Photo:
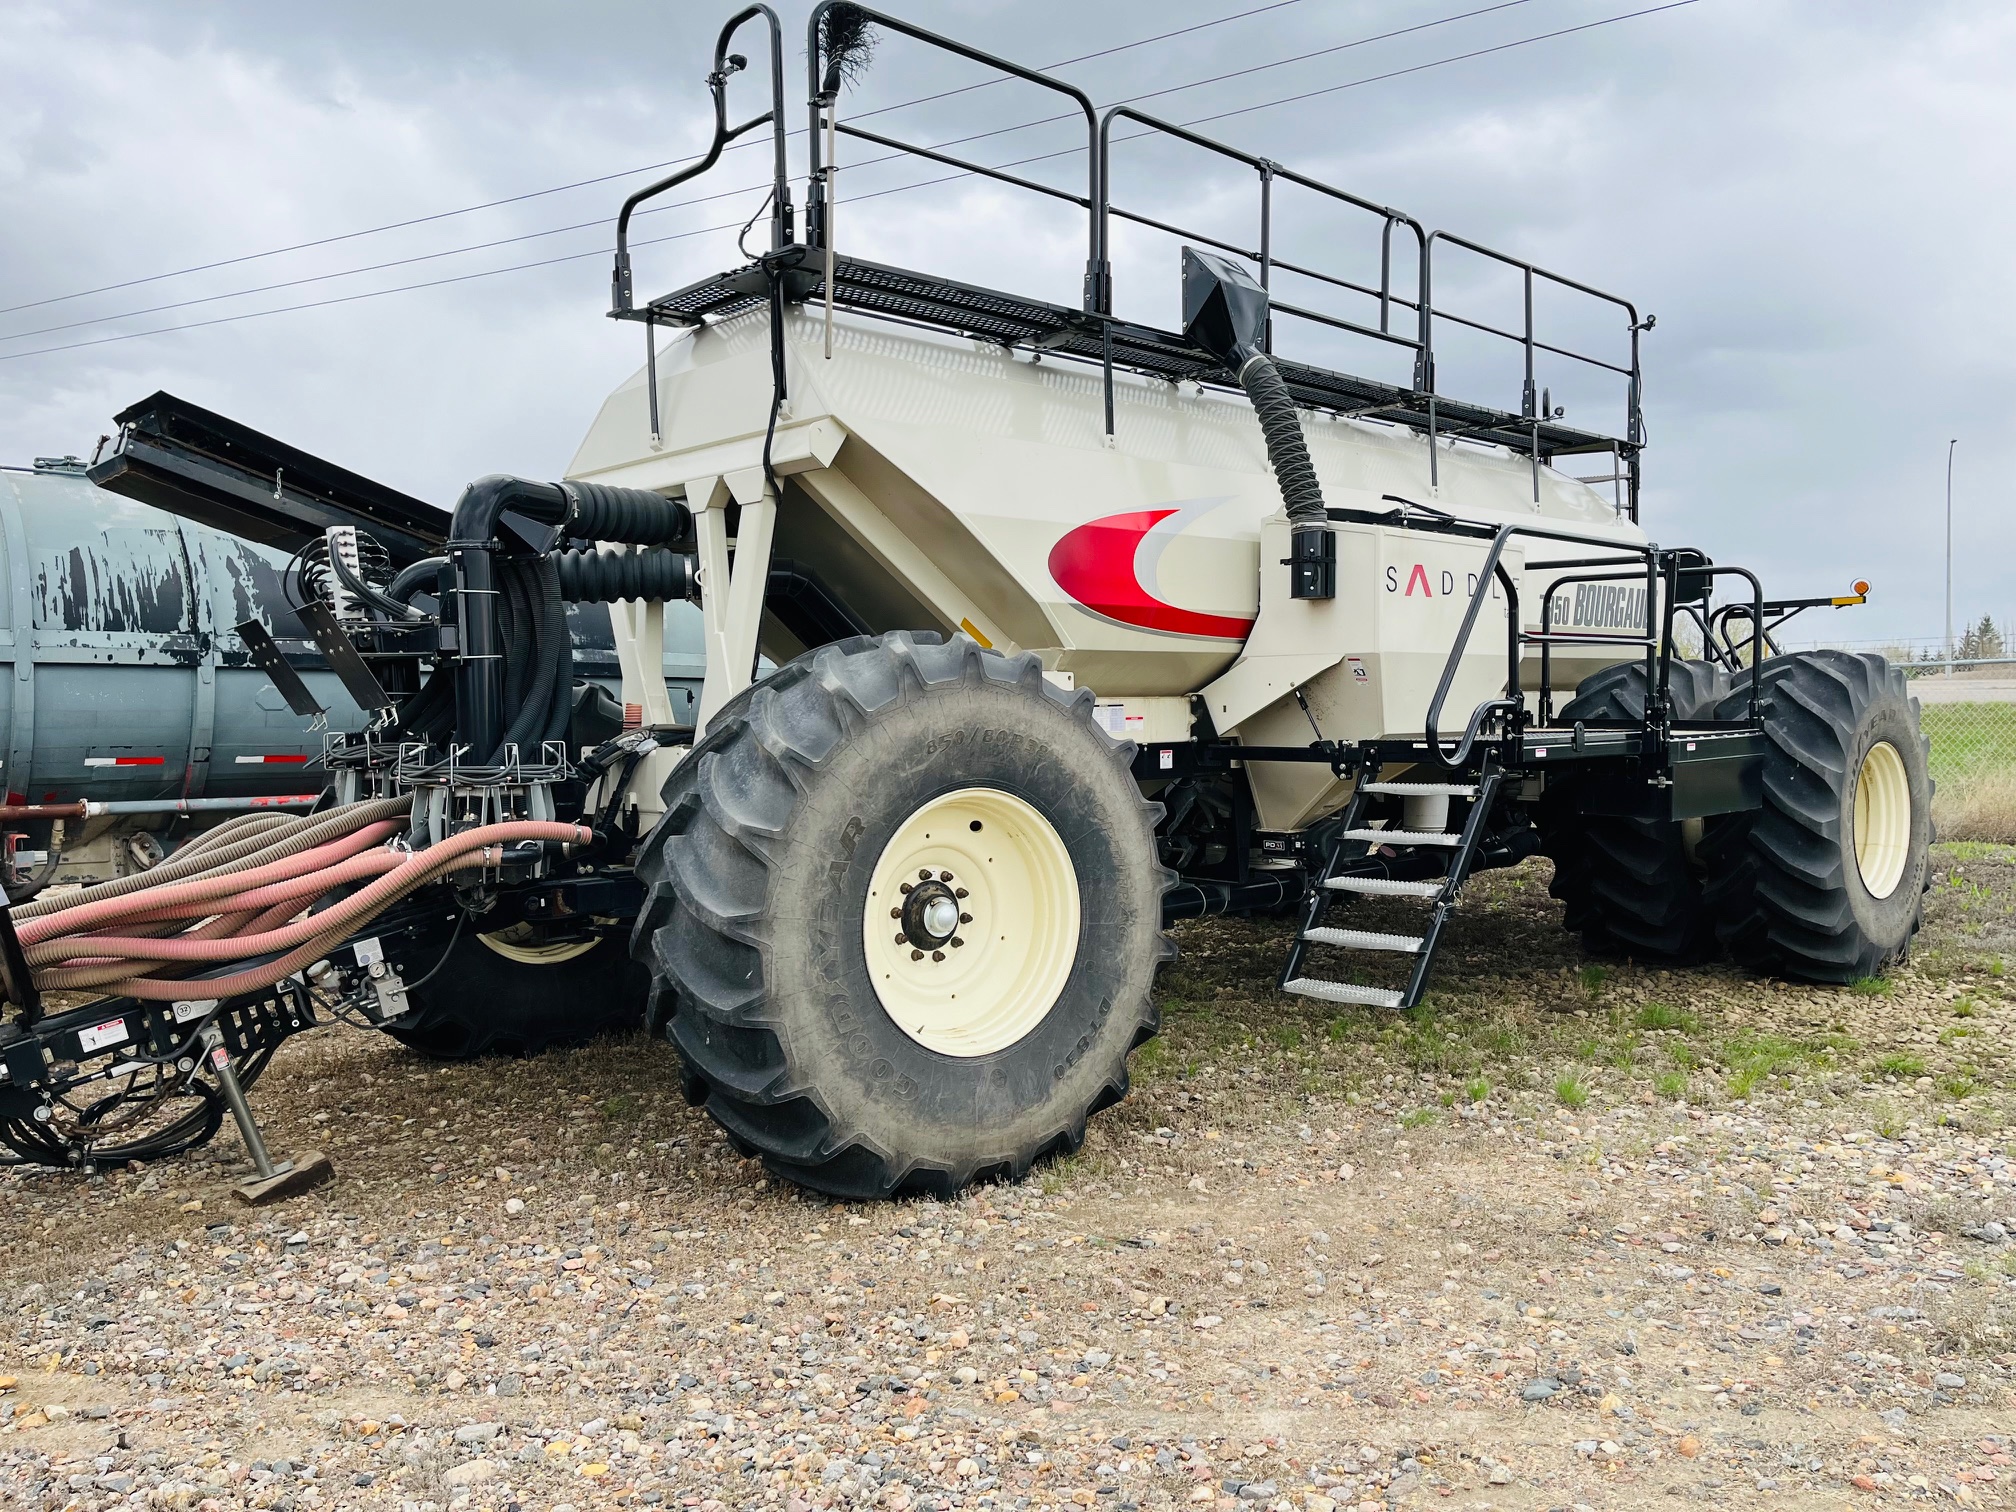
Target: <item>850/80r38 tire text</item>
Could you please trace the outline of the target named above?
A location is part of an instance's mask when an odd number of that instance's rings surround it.
[[[1161,933],[1161,894],[1172,877],[1155,860],[1154,815],[1129,772],[1129,749],[1094,726],[1090,692],[1066,693],[1045,680],[1034,655],[1005,656],[964,640],[901,632],[834,643],[798,658],[726,706],[665,786],[667,810],[638,863],[648,896],[632,945],[654,974],[651,1015],[684,1057],[689,1089],[745,1152],[759,1154],[776,1175],[832,1195],[861,1200],[914,1191],[948,1195],[978,1178],[1020,1178],[1038,1159],[1079,1147],[1088,1115],[1125,1095],[1127,1054],[1156,1030],[1152,975],[1169,948]]]

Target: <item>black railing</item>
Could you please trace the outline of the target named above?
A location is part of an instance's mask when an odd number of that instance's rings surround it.
[[[1297,402],[1422,429],[1430,440],[1431,482],[1438,482],[1442,443],[1471,439],[1528,453],[1536,501],[1542,464],[1569,454],[1609,454],[1611,472],[1577,481],[1615,484],[1618,513],[1637,520],[1644,429],[1639,339],[1654,323],[1623,298],[1447,232],[1428,233],[1414,217],[1124,104],[1100,114],[1087,93],[1064,81],[850,0],[823,0],[810,14],[807,36],[809,143],[804,245],[792,247],[780,37],[775,14],[761,4],[737,12],[720,34],[708,83],[714,97],[715,135],[704,157],[629,197],[619,219],[612,314],[620,318],[688,323],[749,308],[755,297],[742,275],[721,275],[637,308],[632,297],[627,224],[637,205],[712,168],[728,143],[763,124],[771,126],[776,167],[771,193],[772,251],[761,261],[774,289],[789,262],[788,298],[823,298],[829,315],[837,302],[888,318],[920,320],[1101,364],[1107,434],[1113,434],[1115,368],[1228,385],[1231,378],[1178,336],[1119,320],[1114,312],[1111,231],[1116,219],[1224,251],[1253,263],[1264,287],[1282,272],[1373,302],[1376,319],[1357,320],[1276,298],[1271,312],[1412,353],[1410,381],[1397,386],[1280,360]],[[1076,207],[1085,214],[1086,265],[1077,310],[839,258],[836,249],[835,145],[843,135]],[[853,60],[832,55],[836,31],[858,37],[865,27],[880,28],[1061,96],[1084,123],[1084,193],[842,119],[838,96]],[[1256,175],[1259,203],[1254,245],[1238,244],[1164,217],[1112,203],[1112,152],[1117,143],[1164,136],[1249,168]],[[1281,256],[1274,242],[1277,180],[1378,218],[1378,283]],[[1522,391],[1517,409],[1483,406],[1442,393],[1437,374],[1438,322],[1513,344],[1523,357]],[[1435,305],[1435,250],[1444,244],[1516,271],[1523,289],[1523,317],[1516,330]],[[1625,386],[1624,424],[1617,435],[1567,428],[1537,381],[1542,355],[1617,377]],[[1566,291],[1617,309],[1625,317],[1628,354],[1622,362],[1580,350],[1538,328],[1534,305],[1535,285]],[[731,129],[726,121],[726,84],[747,62],[727,50],[737,29],[759,17],[770,29],[772,99],[768,110]],[[1395,287],[1395,230],[1412,237],[1413,290]],[[1143,129],[1116,136],[1118,121]]]
[[[1255,264],[1262,287],[1269,289],[1270,318],[1263,346],[1273,352],[1272,314],[1284,314],[1405,348],[1414,354],[1412,387],[1419,392],[1433,393],[1430,316],[1426,300],[1397,297],[1392,288],[1392,231],[1397,224],[1406,227],[1415,237],[1418,261],[1416,290],[1428,287],[1429,237],[1420,224],[1404,213],[1361,198],[1268,160],[1123,105],[1107,111],[1099,122],[1096,173],[1099,189],[1096,227],[1097,261],[1108,285],[1102,291],[1101,312],[1111,316],[1111,222],[1114,217],[1223,250]],[[1247,248],[1111,203],[1113,124],[1124,119],[1149,128],[1139,136],[1161,133],[1255,170],[1260,196],[1256,247]],[[1278,178],[1381,218],[1381,277],[1377,288],[1278,257],[1273,250],[1273,183]],[[1282,302],[1272,294],[1273,272],[1277,268],[1377,300],[1380,322],[1374,327]],[[1410,339],[1391,330],[1394,304],[1415,311],[1417,331]],[[1107,343],[1105,397],[1107,432],[1114,429],[1110,339]]]

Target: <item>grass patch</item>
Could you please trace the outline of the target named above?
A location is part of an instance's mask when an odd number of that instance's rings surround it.
[[[1421,1107],[1410,1110],[1402,1115],[1399,1121],[1404,1128],[1416,1129],[1436,1124],[1440,1117],[1438,1110],[1432,1107]]]
[[[1976,1017],[1979,1012],[1978,1006],[1971,997],[1962,997],[1953,1003],[1952,1010],[1954,1016],[1964,1019],[1970,1019]]]
[[[1572,1109],[1580,1109],[1588,1104],[1590,1097],[1589,1089],[1579,1078],[1571,1074],[1558,1077],[1554,1086],[1555,1098],[1562,1106]]]
[[[1669,1071],[1660,1074],[1655,1078],[1654,1087],[1658,1095],[1669,1100],[1676,1101],[1684,1099],[1687,1092],[1689,1079],[1685,1073],[1680,1071]]]
[[[1941,1078],[1937,1086],[1946,1096],[1955,1100],[1963,1100],[1974,1095],[1981,1090],[1981,1085],[1969,1071],[1962,1070]]]
[[[1699,1020],[1696,1015],[1667,1004],[1656,1002],[1648,1002],[1641,1007],[1635,1019],[1636,1026],[1643,1030],[1677,1030],[1685,1032],[1693,1032],[1699,1029]]]
[[[1924,1074],[1926,1067],[1922,1057],[1908,1053],[1891,1053],[1879,1057],[1874,1065],[1875,1072],[1881,1076],[1899,1078],[1914,1078]]]
[[[1607,968],[1594,964],[1582,966],[1577,974],[1577,981],[1583,992],[1592,997],[1596,995],[1608,980],[1610,974]]]
[[[1474,1104],[1484,1102],[1490,1095],[1492,1088],[1489,1080],[1481,1076],[1472,1079],[1465,1084],[1464,1092],[1469,1101]]]
[[[1849,984],[1849,989],[1853,995],[1865,997],[1891,997],[1894,993],[1894,984],[1889,978],[1873,977],[1857,978]]]

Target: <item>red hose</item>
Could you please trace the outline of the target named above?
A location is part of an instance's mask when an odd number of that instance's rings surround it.
[[[224,997],[260,989],[322,956],[358,926],[446,870],[498,864],[503,843],[530,840],[591,844],[594,833],[584,826],[543,821],[512,821],[463,832],[410,857],[374,882],[321,913],[280,928],[215,940],[199,939],[193,934],[164,939],[95,936],[67,943],[92,953],[94,964],[45,973],[44,990],[105,985],[120,994],[148,1000],[173,1000],[199,990],[204,996]],[[106,982],[94,980],[109,968],[99,963],[109,956],[131,955],[134,969],[164,961],[228,960],[295,946],[278,960],[230,976],[193,982],[132,977]],[[274,910],[270,910],[254,924],[267,925]]]
[[[404,828],[395,821],[382,821],[307,851],[245,871],[169,883],[22,922],[17,929],[23,946],[110,923],[128,921],[136,914],[177,903],[226,898],[250,888],[310,873],[380,844]]]
[[[211,918],[225,908],[258,912],[294,899],[298,906],[290,912],[298,912],[299,900],[317,897],[344,884],[381,874],[405,863],[411,853],[379,850],[353,857],[317,873],[259,887],[224,898],[179,904],[125,917],[84,938],[141,925],[181,919]],[[31,963],[52,957],[29,956]]]
[[[222,961],[289,949],[400,895],[410,877],[432,869],[438,863],[488,845],[535,839],[584,843],[585,832],[578,826],[542,821],[511,821],[466,831],[394,864],[387,874],[323,912],[284,927],[259,934],[213,939],[185,935],[162,938],[91,935],[82,939],[48,941],[28,950],[30,965],[63,959],[70,954],[98,957],[182,961]],[[241,894],[230,899],[235,912],[248,900]]]

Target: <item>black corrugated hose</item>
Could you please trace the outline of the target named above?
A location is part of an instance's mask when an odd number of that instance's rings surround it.
[[[1321,490],[1302,430],[1295,403],[1276,366],[1265,353],[1255,352],[1240,366],[1237,376],[1256,412],[1289,521],[1298,526],[1327,526],[1328,521]]]

